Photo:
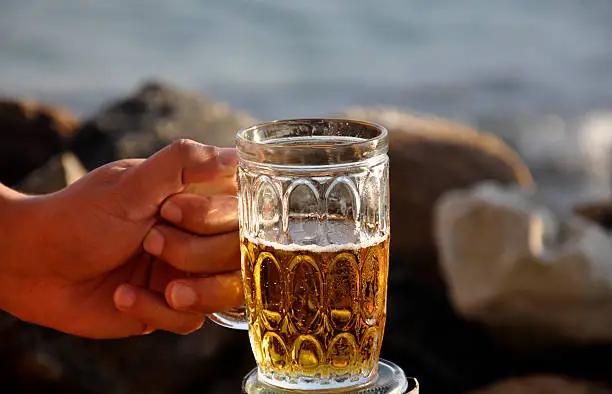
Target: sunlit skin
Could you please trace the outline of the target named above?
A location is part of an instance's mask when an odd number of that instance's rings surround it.
[[[23,320],[72,334],[92,338],[115,338],[146,334],[156,330],[187,334],[201,327],[207,314],[240,305],[244,301],[239,271],[240,261],[237,208],[234,177],[237,160],[235,149],[220,149],[182,140],[174,143],[147,159],[122,160],[102,166],[61,191],[43,196],[27,196],[0,185],[0,308]],[[199,182],[198,190],[210,191],[206,197],[186,193],[186,185]]]

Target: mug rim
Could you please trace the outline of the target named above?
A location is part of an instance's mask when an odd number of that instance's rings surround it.
[[[360,162],[378,156],[387,154],[388,148],[388,130],[380,124],[368,121],[345,118],[334,118],[315,117],[311,118],[290,118],[263,122],[240,129],[236,135],[236,145],[239,157],[244,160],[265,164],[284,165],[335,165]],[[284,129],[300,132],[300,127],[304,127],[303,134],[276,139],[272,138],[262,139],[256,132],[269,132],[280,131]],[[290,140],[299,138],[303,139],[310,137],[323,137],[315,140],[324,142],[326,137],[334,143],[322,144],[292,144]],[[333,126],[333,132],[328,134],[324,132],[328,126]],[[362,133],[373,132],[367,135]]]

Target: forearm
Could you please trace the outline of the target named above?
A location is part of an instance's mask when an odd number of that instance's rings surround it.
[[[33,197],[22,194],[0,184],[0,308],[19,317],[21,307],[27,299],[28,288],[24,288],[22,279],[31,269],[32,263],[41,260],[40,250],[37,246],[37,239],[41,233],[45,231],[44,221],[41,217],[39,203],[41,197]]]
[[[55,273],[59,260],[66,260],[67,243],[62,241],[66,236],[66,229],[69,225],[65,209],[60,209],[57,201],[62,197],[59,193],[39,196],[30,196],[22,194],[0,185],[0,309],[5,311],[22,320],[54,328],[60,327],[65,318],[66,308],[70,303],[70,293],[63,291],[67,282]]]
[[[16,250],[19,249],[20,239],[23,235],[21,233],[24,226],[20,224],[20,216],[25,201],[28,197],[1,184],[0,185],[0,271],[10,261],[14,260]],[[21,217],[21,221],[25,219]]]
[[[16,262],[26,260],[30,261],[34,257],[36,250],[46,244],[47,234],[54,229],[49,228],[51,224],[51,215],[54,211],[50,206],[51,199],[47,196],[28,196],[0,184],[0,271],[5,271],[10,265],[14,269],[23,265]]]

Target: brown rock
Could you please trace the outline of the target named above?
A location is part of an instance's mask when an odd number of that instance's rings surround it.
[[[585,218],[598,224],[607,230],[612,230],[612,199],[607,200],[582,204],[574,207],[573,212]]]
[[[470,394],[607,394],[612,393],[612,390],[588,381],[581,380],[552,375],[534,375],[525,377],[507,379],[489,386],[485,388],[474,391]]]
[[[390,178],[392,234],[391,251],[411,260],[420,277],[438,284],[440,277],[436,266],[430,263],[437,260],[432,226],[434,204],[439,197],[449,190],[467,188],[485,180],[497,181],[503,184],[517,184],[523,186],[531,186],[533,181],[530,171],[513,150],[495,136],[478,132],[470,127],[431,116],[406,113],[392,108],[352,108],[345,111],[348,117],[378,123],[388,128],[390,136]]]
[[[478,134],[477,130],[467,125],[462,124],[428,114],[415,113],[391,107],[353,107],[346,110],[344,115],[350,118],[359,119],[376,123],[383,125],[389,130],[400,130],[411,133],[423,134],[427,135],[431,133],[442,134],[455,134],[460,133],[473,135]]]
[[[0,99],[0,182],[12,187],[23,179],[28,173],[41,166],[53,156],[63,151],[67,144],[67,140],[78,126],[79,122],[76,116],[66,109],[53,107],[37,102],[6,99]]]

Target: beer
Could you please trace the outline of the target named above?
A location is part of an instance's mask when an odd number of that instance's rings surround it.
[[[283,381],[293,384],[315,382],[322,387],[330,387],[364,383],[375,377],[386,317],[386,300],[389,238],[385,236],[358,243],[311,245],[283,244],[242,237],[242,268],[250,339],[261,377],[273,384]]]

